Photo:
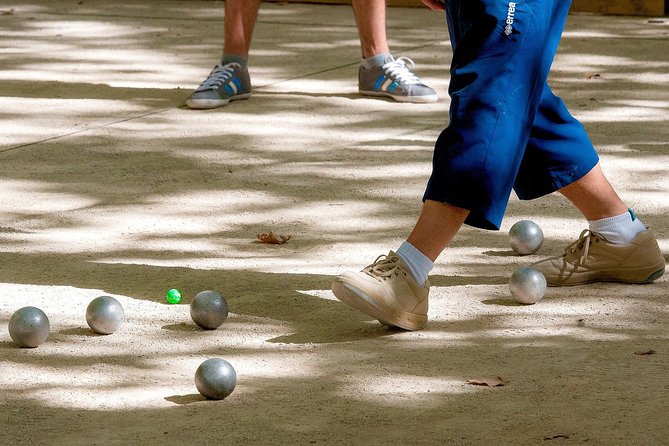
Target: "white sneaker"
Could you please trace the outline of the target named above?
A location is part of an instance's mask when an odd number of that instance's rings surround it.
[[[366,267],[360,272],[347,272],[337,277],[332,284],[332,291],[340,301],[378,320],[383,324],[402,328],[406,330],[419,330],[424,328],[427,322],[429,282],[420,287],[410,274],[406,266],[398,255],[391,250],[388,255],[379,256],[374,263]]]

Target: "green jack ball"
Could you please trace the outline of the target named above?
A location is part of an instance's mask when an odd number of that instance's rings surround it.
[[[171,289],[167,292],[166,297],[166,299],[168,303],[172,304],[176,304],[180,303],[182,299],[182,295],[178,289]]]

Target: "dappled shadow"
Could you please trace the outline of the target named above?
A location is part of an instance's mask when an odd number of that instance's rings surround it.
[[[487,305],[493,305],[508,306],[512,307],[517,306],[521,306],[525,305],[515,301],[511,298],[506,298],[502,299],[488,299],[481,302]]]
[[[188,394],[186,395],[177,395],[165,397],[165,400],[179,405],[184,405],[203,402],[208,400],[199,394]]]
[[[92,329],[85,327],[70,327],[72,328],[62,329],[57,331],[58,334],[62,335],[83,336],[100,337],[109,336],[107,335],[94,332]]]
[[[4,299],[0,321],[5,326],[16,303],[36,298],[53,305],[52,332],[46,344],[30,351],[0,339],[3,421],[0,444],[14,444],[41,437],[55,444],[219,443],[232,444],[410,444],[423,441],[427,444],[536,444],[565,433],[570,441],[603,444],[658,444],[666,439],[666,427],[657,415],[665,403],[666,278],[646,287],[611,285],[549,290],[540,304],[518,305],[508,297],[508,278],[515,267],[558,252],[587,222],[558,195],[530,202],[510,200],[507,221],[530,217],[542,222],[547,240],[538,255],[518,258],[508,249],[507,233],[462,229],[431,277],[430,322],[422,333],[388,328],[336,301],[329,290],[332,279],[340,270],[359,269],[403,240],[415,221],[429,173],[433,144],[448,120],[448,67],[450,52],[441,16],[401,9],[389,10],[389,34],[393,51],[416,60],[418,74],[440,92],[438,104],[403,104],[363,97],[357,93],[358,40],[349,6],[263,5],[251,52],[252,98],[207,113],[183,109],[183,101],[210,70],[221,52],[222,2],[107,3],[91,1],[58,4],[34,1],[17,4],[13,16],[1,16],[1,41],[12,55],[0,61],[3,133],[0,137],[0,282],[12,295]],[[571,16],[551,78],[552,85],[585,124],[616,187],[667,247],[666,151],[668,110],[666,37],[641,19]],[[194,368],[207,357],[226,357],[240,375],[238,389],[225,401],[211,402],[194,393]],[[117,334],[96,335],[85,326],[84,303],[101,291],[125,299],[127,320]],[[231,315],[221,327],[206,333],[189,320],[187,303],[203,289],[218,289],[228,301]],[[269,230],[290,234],[292,241],[279,247],[252,243],[256,234]],[[482,389],[466,385],[468,379],[486,375],[510,378],[506,388]],[[174,286],[186,297],[181,305],[168,305],[163,295]],[[659,353],[645,357],[633,353],[650,347]]]
[[[358,341],[371,340],[376,338],[404,333],[405,331],[399,328],[386,326],[373,319],[360,314],[354,310],[343,307],[342,318],[337,320],[323,321],[319,324],[315,324],[308,327],[302,327],[300,331],[286,335],[279,336],[268,340],[267,342],[292,344],[331,343],[351,342]]]
[[[488,250],[490,251],[484,251],[483,254],[488,256],[501,257],[518,257],[518,254],[514,251],[512,250],[498,251]]]
[[[194,324],[183,322],[176,324],[171,324],[162,326],[161,329],[173,331],[178,332],[194,332],[205,331],[205,330]]]
[[[10,349],[21,348],[20,346],[16,344],[12,341],[0,341],[0,349]]]
[[[430,281],[431,285],[440,287],[447,286],[479,285],[494,285],[507,284],[509,279],[507,276],[498,276],[490,275],[493,269],[491,266],[485,274],[472,276],[448,275],[430,275]],[[472,270],[480,268],[480,265],[472,264],[471,267]]]

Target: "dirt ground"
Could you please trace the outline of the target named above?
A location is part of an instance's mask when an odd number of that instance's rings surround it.
[[[357,94],[358,39],[350,6],[263,3],[250,57],[254,97],[211,112],[185,110],[183,101],[215,64],[221,49],[223,2],[151,1],[136,2],[3,0],[0,5],[0,445],[127,445],[131,444],[322,445],[440,444],[457,445],[662,445],[669,439],[669,288],[667,276],[647,286],[603,285],[549,290],[544,300],[530,307],[511,302],[507,282],[514,268],[559,252],[586,224],[566,200],[553,195],[528,203],[512,197],[501,232],[464,228],[433,271],[428,328],[417,333],[388,329],[336,301],[329,290],[332,277],[346,269],[359,269],[402,242],[415,220],[430,167],[433,143],[448,121],[448,69],[451,53],[442,15],[421,9],[389,9],[388,32],[394,53],[415,59],[418,74],[441,94],[439,103],[414,105],[364,98]],[[550,83],[587,127],[601,155],[603,168],[623,198],[656,233],[664,253],[669,252],[669,151],[669,19],[572,15],[569,20]],[[213,356],[231,361],[239,376],[236,391],[224,401],[207,401],[197,393],[193,377],[198,364]],[[28,304],[42,308],[51,320],[49,340],[34,350],[13,345],[6,328],[13,311]],[[204,289],[219,290],[228,300],[231,316],[217,331],[202,331],[189,320],[189,299]],[[85,324],[87,302],[102,294],[115,296],[125,307],[125,324],[113,335],[95,335]],[[541,224],[547,239],[537,255],[514,257],[505,234],[513,223],[526,217]],[[254,244],[256,234],[270,230],[293,237],[286,245]],[[500,376],[509,381],[505,387],[473,386],[466,381]],[[186,296],[180,305],[168,305],[164,293],[175,286]]]

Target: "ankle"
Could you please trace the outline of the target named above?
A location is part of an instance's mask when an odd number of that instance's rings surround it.
[[[236,63],[237,63],[244,68],[248,67],[248,59],[238,55],[230,54],[226,54],[224,53],[222,57],[221,64]]]
[[[589,229],[593,232],[599,233],[603,236],[610,242],[614,244],[624,244],[629,243],[641,232],[647,229],[645,225],[637,218],[631,209],[617,216],[597,220],[589,221]]]
[[[419,286],[423,286],[427,280],[428,276],[434,265],[434,263],[410,243],[405,240],[396,252],[396,254],[402,259],[410,274]]]
[[[381,53],[362,59],[361,64],[364,69],[368,70],[377,66],[381,66],[387,62],[389,57],[392,61],[392,55],[389,53]]]

